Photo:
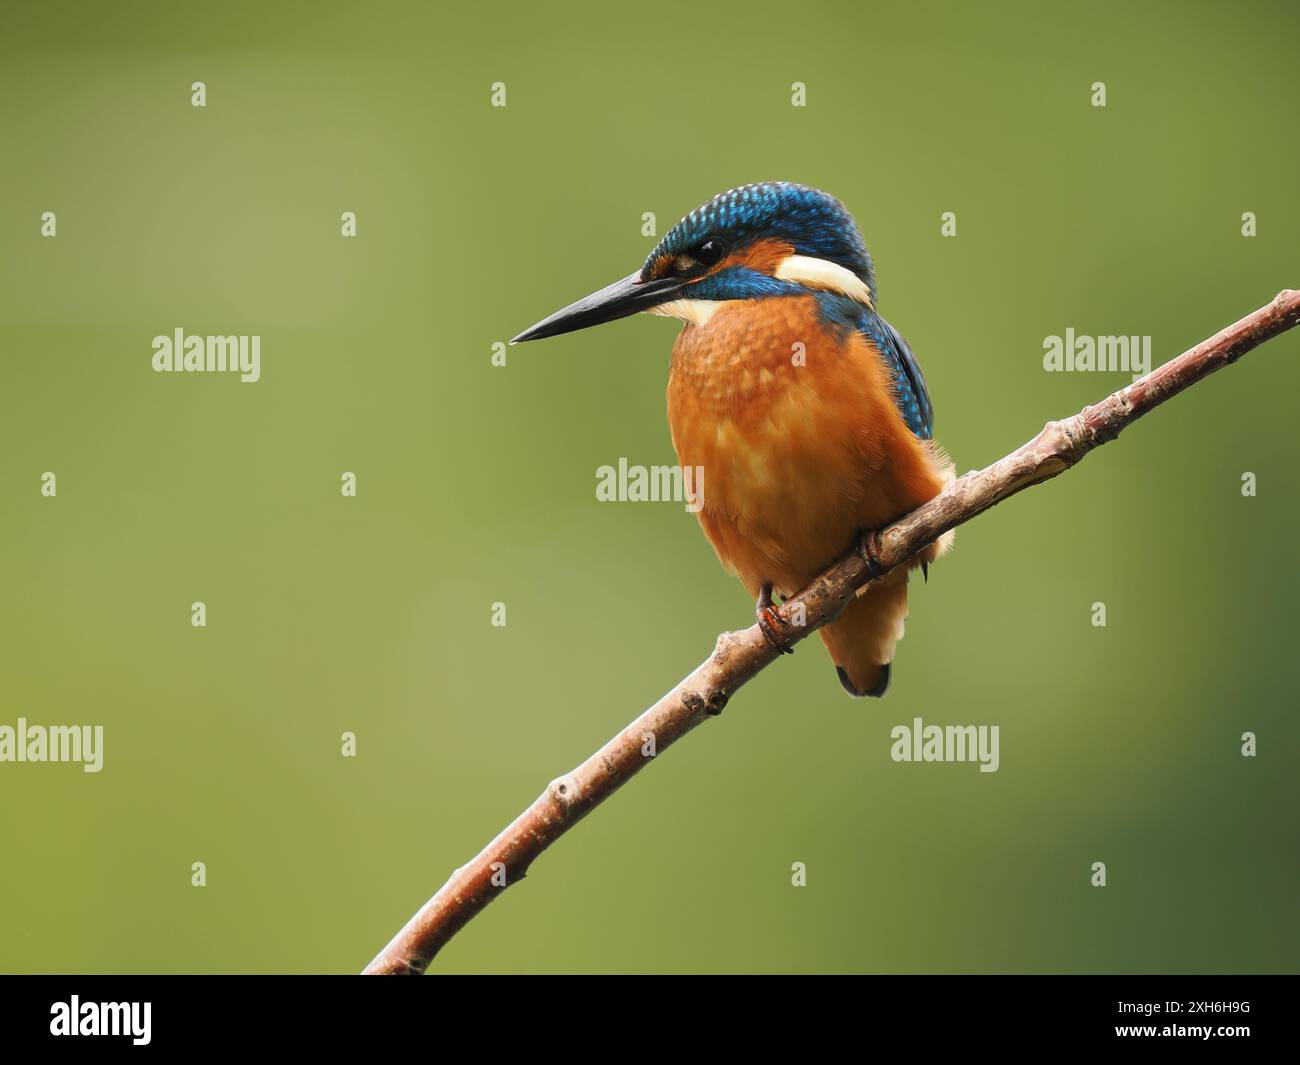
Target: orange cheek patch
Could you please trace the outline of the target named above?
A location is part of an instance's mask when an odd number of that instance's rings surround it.
[[[745,267],[772,276],[781,262],[795,253],[793,246],[783,241],[768,239],[760,239],[721,260],[712,272],[736,266]]]

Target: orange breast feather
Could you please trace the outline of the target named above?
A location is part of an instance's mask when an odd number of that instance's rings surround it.
[[[792,595],[853,544],[857,532],[883,525],[936,495],[949,475],[942,455],[912,434],[896,410],[888,373],[874,345],[852,330],[840,341],[821,323],[814,297],[798,297],[724,303],[704,325],[686,324],[674,347],[668,390],[668,412],[673,441],[681,465],[704,468],[703,503],[698,519],[721,560],[755,595],[763,581],[771,581],[780,595]]]

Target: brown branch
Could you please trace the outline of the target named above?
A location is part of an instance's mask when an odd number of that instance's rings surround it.
[[[1056,476],[1158,405],[1264,342],[1300,323],[1300,291],[1287,290],[1264,307],[1073,417],[1048,423],[1034,439],[983,470],[963,475],[930,501],[884,529],[865,535],[859,545],[779,609],[792,644],[836,618],[857,590],[898,566],[943,534],[1025,488]],[[531,806],[446,882],[366,968],[368,974],[421,974],[441,947],[508,885],[517,882],[545,849],[667,747],[722,709],[737,689],[778,657],[756,624],[745,630],[722,634],[709,658],[613,739],[571,772],[553,781]]]

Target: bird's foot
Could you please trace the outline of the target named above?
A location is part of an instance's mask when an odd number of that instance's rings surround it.
[[[883,564],[880,558],[880,551],[881,547],[878,535],[875,531],[867,531],[860,535],[857,546],[857,550],[865,564],[869,577],[873,580],[885,575],[888,571],[888,567]]]
[[[857,550],[865,565],[871,580],[875,580],[883,576],[889,571],[880,558],[881,545],[878,534],[872,530],[860,534],[857,545]],[[923,560],[918,564],[923,576],[923,582],[928,584],[928,562]]]
[[[769,581],[761,585],[755,612],[758,625],[768,643],[780,654],[794,654],[793,649],[780,631],[789,625],[780,615],[772,600],[773,586]]]

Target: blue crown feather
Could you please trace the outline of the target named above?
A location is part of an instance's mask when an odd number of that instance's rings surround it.
[[[665,236],[647,258],[641,275],[648,279],[655,263],[663,256],[674,256],[686,252],[710,237],[722,239],[733,252],[760,237],[782,240],[793,246],[796,254],[825,259],[847,268],[866,283],[874,301],[876,292],[872,261],[854,219],[837,198],[814,188],[787,182],[764,182],[741,186],[719,194],[685,216]]]

